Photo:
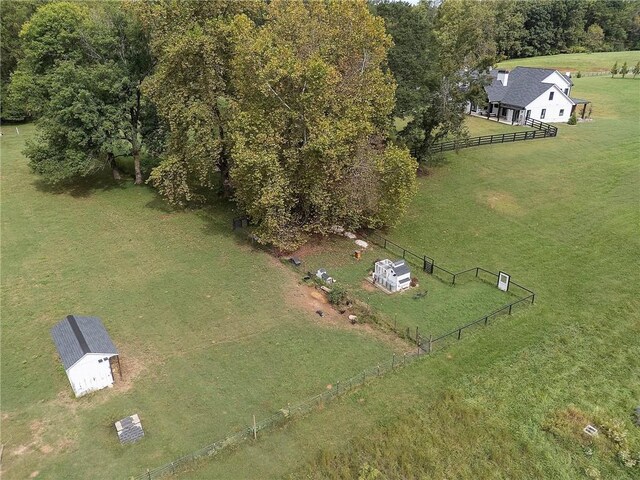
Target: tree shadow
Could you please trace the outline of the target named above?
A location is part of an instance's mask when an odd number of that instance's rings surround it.
[[[196,216],[202,223],[201,232],[208,236],[214,236],[232,238],[237,245],[251,245],[251,241],[247,238],[251,230],[246,228],[233,230],[233,218],[241,215],[235,205],[231,200],[223,198],[217,195],[212,195],[207,198],[205,205],[198,206],[192,205],[184,208],[172,205],[167,201],[156,191],[154,191],[154,198],[146,203],[145,207],[151,209],[158,211],[167,216],[172,214],[187,213]]]
[[[154,198],[145,204],[145,207],[151,209],[156,210],[165,214],[177,213],[183,210],[178,208],[171,205],[157,193],[157,191],[153,190],[154,194]]]
[[[99,173],[94,175],[88,176],[71,182],[56,184],[52,184],[40,178],[35,179],[32,183],[37,190],[41,192],[56,195],[67,194],[75,198],[86,198],[99,191],[102,192],[113,190],[124,190],[133,184],[133,179],[114,180],[111,176],[104,173]]]

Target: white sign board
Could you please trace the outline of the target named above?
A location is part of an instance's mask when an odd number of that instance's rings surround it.
[[[503,272],[499,272],[498,279],[498,283],[497,285],[499,289],[503,291],[507,291],[509,287],[510,277],[509,275]]]

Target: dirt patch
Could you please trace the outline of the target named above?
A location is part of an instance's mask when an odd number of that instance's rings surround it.
[[[303,245],[295,251],[286,256],[295,256],[299,257],[303,259],[306,257],[322,252],[325,252],[332,247],[329,241],[328,242],[328,237],[324,237],[317,235],[312,237]]]
[[[54,451],[54,447],[50,446],[52,445],[44,444],[46,445],[42,445],[39,450],[43,453],[46,454],[52,453]]]
[[[318,300],[323,303],[328,303],[328,300],[324,294],[319,291],[315,289],[312,289],[309,295],[313,298],[313,299]]]
[[[570,406],[564,409],[555,411],[543,422],[542,429],[553,435],[559,439],[586,444],[591,443],[592,439],[583,432],[584,427],[593,422],[588,414],[574,406]]]
[[[138,377],[147,370],[150,361],[146,354],[143,355],[139,354],[140,350],[131,350],[125,347],[122,354],[120,356],[120,367],[122,370],[122,379],[116,369],[115,373],[114,384],[113,389],[109,389],[114,393],[120,393],[129,391],[132,387]],[[136,354],[132,353],[136,351]]]
[[[20,456],[30,451],[30,446],[28,445],[19,445],[19,446],[13,449],[12,448],[11,455],[14,456]]]
[[[29,478],[36,478],[39,474],[41,472],[37,471],[33,471],[30,475]]]
[[[370,282],[366,280],[363,280],[361,286],[362,289],[366,291],[372,292],[379,291],[379,289],[374,285]]]
[[[519,215],[523,213],[515,198],[509,192],[489,191],[478,193],[477,197],[479,202],[500,213],[508,215]]]
[[[329,303],[324,293],[316,289],[312,286],[302,284],[291,288],[289,297],[295,305],[306,311],[313,313],[314,323],[327,327],[344,329],[358,332],[371,337],[388,344],[397,352],[405,352],[409,350],[407,343],[394,334],[383,331],[368,324],[353,324],[348,320],[349,311],[342,314]],[[325,316],[321,317],[315,313],[320,309]]]

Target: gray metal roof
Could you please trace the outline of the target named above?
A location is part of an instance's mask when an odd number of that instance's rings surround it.
[[[506,87],[497,78],[497,70],[491,70],[490,74],[493,78],[492,83],[485,88],[490,102],[499,102],[506,105],[523,108],[532,102],[550,88],[552,87],[552,83],[543,83],[543,80],[556,71],[552,69],[524,67],[517,67],[509,73]],[[566,79],[572,84],[570,79],[566,75],[560,74]]]
[[[396,276],[401,276],[411,272],[409,268],[404,260],[397,260],[397,261],[393,263],[392,268]]]
[[[135,443],[136,442],[144,437],[144,434],[138,414],[133,415],[125,418],[115,423],[116,430],[121,444]]]
[[[591,103],[591,102],[585,99],[573,98],[572,96],[571,99],[576,105],[582,104],[586,104]]]
[[[54,326],[51,330],[52,337],[65,368],[68,369],[72,366],[87,353],[110,354],[118,354],[117,350],[110,338],[100,319],[96,317],[87,317],[68,315],[66,318]]]

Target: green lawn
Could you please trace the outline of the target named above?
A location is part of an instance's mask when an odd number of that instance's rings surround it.
[[[591,444],[579,434],[586,422],[619,421],[634,454],[640,451],[640,429],[632,425],[631,412],[640,402],[640,302],[639,298],[640,218],[640,81],[596,77],[575,79],[575,95],[594,101],[593,122],[561,126],[558,138],[460,150],[419,180],[419,192],[406,217],[386,236],[418,252],[425,252],[454,271],[477,265],[507,272],[537,293],[537,303],[474,333],[448,349],[380,379],[307,416],[182,472],[181,479],[356,478],[362,465],[367,462],[384,472],[382,478],[586,478],[585,469],[596,468],[604,479],[636,479],[640,470],[622,466],[605,434]],[[116,187],[104,179],[97,188],[75,188],[70,194],[47,191],[29,172],[19,152],[30,128],[21,127],[21,136],[2,137],[2,390],[3,478],[84,478],[127,478],[215,440],[259,417],[319,391],[326,385],[390,355],[391,347],[355,327],[324,327],[313,314],[290,302],[297,276],[262,252],[252,250],[228,231],[232,213],[219,206],[203,212],[171,213],[148,188]],[[74,401],[48,334],[50,326],[69,312],[101,315],[120,350],[129,385]],[[148,435],[140,444],[125,448],[117,445],[112,421],[139,412]]]
[[[501,292],[494,284],[486,283],[496,279],[485,274],[480,277],[483,281],[475,278],[475,271],[459,277],[455,286],[450,284],[450,278],[447,274],[444,281],[427,274],[415,265],[410,265],[412,277],[418,278],[418,286],[402,292],[388,294],[365,281],[375,261],[384,258],[396,259],[401,258],[401,254],[391,252],[371,243],[363,253],[360,260],[354,259],[353,252],[357,247],[352,241],[342,237],[334,237],[319,243],[311,254],[303,257],[305,264],[304,270],[313,272],[322,267],[353,295],[370,306],[383,317],[386,324],[395,327],[399,331],[405,331],[409,328],[414,338],[416,326],[423,338],[440,336],[496,310],[518,299],[515,294]],[[417,299],[417,293],[427,294]],[[469,264],[469,268],[477,266]]]
[[[552,68],[562,72],[569,71],[575,72],[579,71],[586,72],[609,71],[616,61],[620,67],[626,61],[631,69],[640,59],[640,51],[634,51],[608,52],[571,54],[561,54],[548,56],[517,59],[512,59],[499,63],[499,67],[506,68],[514,68],[517,66]]]
[[[21,151],[24,139],[33,134],[33,126],[20,126],[20,135],[8,133],[2,137],[2,390],[3,478],[26,478],[37,470],[42,478],[123,478],[187,453],[251,422],[253,413],[260,419],[290,403],[314,395],[331,383],[391,355],[392,347],[363,333],[358,327],[338,328],[320,325],[312,311],[287,302],[290,291],[298,287],[290,271],[260,251],[253,251],[230,231],[232,213],[220,207],[201,212],[171,212],[151,189],[126,183],[116,186],[107,178],[99,179],[93,188],[78,186],[66,194],[47,189],[29,172]],[[100,315],[120,352],[127,384],[75,400],[50,337],[49,329],[68,313]],[[138,412],[148,436],[137,445],[125,448],[118,445],[112,422]]]
[[[516,132],[532,130],[532,127],[527,126],[513,125],[505,124],[494,120],[490,120],[473,116],[466,116],[465,123],[469,131],[469,135],[472,137]]]
[[[576,79],[576,95],[594,100],[594,121],[573,126],[560,125],[560,135],[554,139],[484,147],[448,154],[448,162],[420,180],[419,193],[406,218],[387,236],[418,251],[427,252],[456,270],[476,263],[508,272],[538,293],[536,304],[458,343],[446,351],[381,380],[312,415],[249,445],[205,464],[180,478],[270,478],[286,476],[305,458],[313,457],[309,466],[296,469],[292,478],[357,478],[358,469],[367,462],[382,470],[385,478],[451,478],[586,479],[586,468],[596,468],[604,479],[637,479],[639,470],[621,466],[612,443],[602,434],[591,444],[580,433],[587,422],[618,421],[626,433],[632,452],[640,452],[640,429],[632,425],[631,412],[640,402],[640,312],[638,259],[640,255],[640,169],[638,165],[640,130],[640,82],[597,77]]]

